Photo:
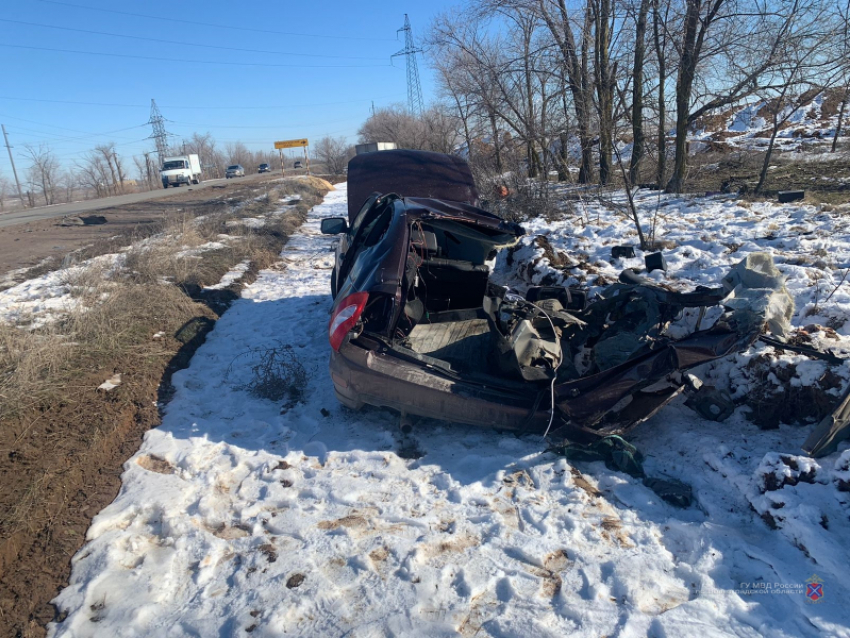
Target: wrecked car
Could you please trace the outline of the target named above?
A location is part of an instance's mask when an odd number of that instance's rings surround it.
[[[555,286],[529,288],[523,295],[491,281],[491,265],[498,251],[515,245],[524,234],[522,227],[479,208],[478,193],[467,164],[460,158],[422,151],[396,150],[359,155],[348,164],[348,218],[323,218],[321,232],[339,236],[331,282],[333,302],[329,327],[331,377],[339,401],[355,410],[366,404],[391,408],[401,413],[516,431],[554,433],[583,444],[624,431],[651,416],[684,390],[696,391],[700,383],[686,370],[748,347],[771,321],[782,323],[789,311],[782,298],[784,288],[758,272],[760,264],[745,264],[714,288],[701,287],[691,292],[672,292],[626,269],[618,281],[590,299],[587,290]],[[698,316],[688,330],[669,330],[691,307]]]

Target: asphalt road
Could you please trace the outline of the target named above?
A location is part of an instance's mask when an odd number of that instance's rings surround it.
[[[162,198],[190,189],[203,189],[226,180],[223,179],[204,180],[200,185],[174,187],[111,197],[21,210],[0,215],[0,228],[46,219],[86,213],[138,202]],[[250,174],[243,178],[235,178],[238,182],[262,179],[269,179],[269,174]]]

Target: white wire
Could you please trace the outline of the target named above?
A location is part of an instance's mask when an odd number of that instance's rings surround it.
[[[554,387],[557,376],[557,371],[562,363],[564,356],[563,349],[561,346],[561,355],[553,369],[553,378],[550,385],[550,416],[548,424],[543,436],[545,440],[553,424],[554,418],[555,402]],[[536,308],[546,317],[550,324],[550,326],[560,348],[560,340],[558,339],[554,324],[550,316],[541,307],[534,303],[525,301]]]

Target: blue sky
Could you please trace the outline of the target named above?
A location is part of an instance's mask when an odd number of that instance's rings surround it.
[[[270,148],[275,139],[345,135],[354,143],[357,129],[368,115],[373,100],[376,107],[406,102],[406,77],[403,58],[396,58],[390,66],[390,56],[404,47],[396,32],[408,12],[416,39],[421,41],[434,15],[460,0],[434,0],[407,3],[384,0],[260,1],[174,0],[170,2],[83,0],[7,0],[0,4],[0,50],[5,77],[0,90],[0,120],[8,131],[19,173],[28,166],[22,155],[24,144],[47,143],[64,165],[71,165],[96,144],[113,141],[121,156],[128,157],[153,149],[149,126],[150,100],[155,98],[175,142],[196,132],[210,132],[220,144],[241,140],[254,150]],[[424,57],[417,57],[426,103],[434,98],[434,79]],[[0,175],[12,178],[5,148],[0,156]]]

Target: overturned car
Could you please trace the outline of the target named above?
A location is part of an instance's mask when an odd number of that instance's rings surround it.
[[[366,404],[392,408],[402,413],[519,431],[556,432],[580,444],[623,431],[651,416],[685,389],[696,390],[700,384],[686,370],[746,348],[763,332],[766,324],[788,314],[784,289],[759,272],[759,265],[743,264],[715,288],[700,288],[688,293],[672,292],[626,269],[619,281],[590,300],[585,289],[558,287],[531,287],[523,296],[490,281],[490,265],[499,250],[516,244],[525,230],[481,209],[468,165],[459,158],[419,151],[397,150],[360,155],[350,161],[348,218],[323,219],[322,233],[339,235],[331,284],[334,299],[329,328],[331,352],[330,371],[338,399],[353,410]],[[698,309],[698,320],[686,331],[668,329],[689,308]]]

